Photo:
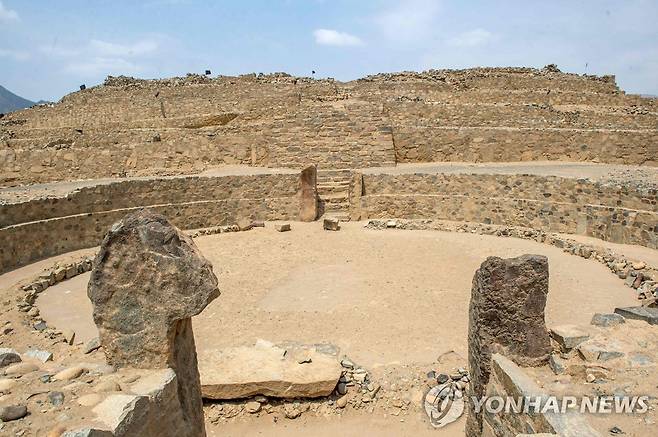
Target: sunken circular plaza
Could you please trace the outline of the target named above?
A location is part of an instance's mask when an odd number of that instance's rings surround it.
[[[276,74],[210,78],[193,75],[159,81],[110,76],[103,85],[70,94],[58,102],[4,115],[0,120],[0,282],[3,295],[3,348],[50,350],[55,358],[38,363],[35,372],[50,373],[76,365],[84,367],[89,387],[110,379],[102,352],[87,349],[98,335],[87,290],[93,258],[110,227],[125,216],[144,209],[160,214],[191,237],[219,279],[220,296],[192,319],[203,385],[213,351],[252,346],[262,340],[276,344],[331,345],[337,357],[352,363],[349,387],[321,397],[254,401],[254,397],[207,400],[204,407],[207,435],[256,433],[278,435],[312,434],[354,432],[367,426],[383,435],[464,435],[464,425],[435,431],[424,418],[421,406],[429,370],[450,372],[468,365],[469,304],[474,273],[489,256],[511,258],[530,253],[547,256],[551,271],[545,315],[547,327],[578,326],[593,339],[619,351],[622,357],[602,365],[606,376],[595,385],[588,379],[592,371],[554,373],[547,364],[527,371],[549,392],[614,391],[624,384],[655,391],[656,327],[636,319],[607,330],[590,324],[594,314],[610,314],[617,308],[654,305],[658,290],[658,102],[620,91],[613,78],[566,74],[549,65],[546,69],[488,68],[374,75],[346,83]],[[65,428],[78,426],[105,394],[90,403],[87,386],[56,386],[72,404]],[[26,391],[40,391],[40,375],[27,372],[16,384],[6,382],[0,399],[11,402]],[[33,417],[33,429],[45,436],[60,411],[52,407]],[[641,435],[656,417],[653,410],[645,421],[615,418],[625,431]],[[607,432],[612,417],[587,417],[594,430]],[[340,231],[323,230],[323,219],[338,219]],[[279,232],[281,224],[290,224],[290,231]],[[360,384],[357,370],[367,372]]]

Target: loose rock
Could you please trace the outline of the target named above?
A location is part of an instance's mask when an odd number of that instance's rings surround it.
[[[596,313],[591,320],[591,324],[596,326],[607,327],[616,326],[626,322],[624,317],[618,314],[614,313],[603,314],[601,313]]]
[[[67,381],[75,379],[79,377],[84,372],[84,368],[79,366],[75,366],[63,370],[55,374],[52,379],[56,381]]]
[[[3,422],[7,422],[15,420],[20,419],[26,416],[28,411],[26,406],[20,405],[10,405],[8,406],[0,407],[0,420]]]
[[[21,358],[19,354],[15,350],[8,348],[0,348],[0,367],[5,367],[11,364],[17,363],[21,362]]]

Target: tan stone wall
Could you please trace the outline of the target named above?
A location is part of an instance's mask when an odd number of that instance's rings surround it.
[[[0,186],[100,177],[187,174],[226,164],[281,166],[300,169],[314,162],[320,168],[357,168],[387,165],[397,162],[455,161],[584,160],[658,166],[658,102],[624,94],[615,86],[614,79],[566,74],[542,70],[498,68],[377,75],[346,83],[276,75],[209,78],[197,77],[149,81],[116,78],[101,86],[70,94],[53,107],[39,107],[6,115],[0,122]]]
[[[551,435],[570,435],[586,437],[599,437],[602,435],[591,427],[585,417],[577,411],[572,410],[565,413],[555,413],[549,409],[545,412],[541,412],[542,404],[538,409],[532,408],[524,409],[524,403],[519,412],[505,412],[504,408],[499,414],[484,411],[482,437],[502,437],[543,433]],[[515,399],[526,397],[530,399],[545,398],[548,394],[541,389],[523,369],[502,355],[494,354],[492,362],[492,368],[491,377],[486,388],[486,397],[510,397]],[[496,408],[498,404],[494,403],[492,407]]]
[[[353,216],[359,215],[363,218],[431,218],[528,227],[545,231],[571,233],[591,236],[613,242],[644,245],[653,248],[658,248],[658,211],[656,190],[650,189],[642,191],[631,187],[609,186],[584,180],[554,177],[522,175],[367,175],[363,177],[362,197],[352,196],[352,201],[360,203],[353,206]]]
[[[296,219],[299,213],[299,200],[297,196],[299,174],[274,175],[172,178],[141,181],[125,181],[82,189],[64,197],[34,200],[11,205],[0,205],[3,219],[13,224],[0,228],[0,272],[46,257],[100,244],[102,238],[112,224],[130,212],[145,206],[165,216],[177,227],[187,229],[233,224],[243,217],[262,220]]]

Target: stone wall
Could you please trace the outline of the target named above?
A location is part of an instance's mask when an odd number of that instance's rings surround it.
[[[658,165],[658,104],[655,100],[626,95],[617,88],[613,78],[565,74],[553,69],[499,68],[460,70],[435,70],[422,73],[381,74],[349,82],[292,77],[284,74],[209,78],[196,76],[149,81],[126,78],[109,78],[104,85],[69,94],[60,103],[7,114],[0,121],[0,186],[90,178],[126,176],[187,174],[226,164],[262,165],[298,168],[315,163],[320,168],[358,168],[388,165],[398,162],[455,161],[523,161],[548,159]]]
[[[618,243],[637,244],[658,249],[658,197],[655,189],[601,183],[583,179],[563,178],[551,176],[519,175],[454,174],[410,174],[402,175],[380,174],[356,174],[351,194],[352,218],[431,218],[526,227],[546,231],[586,235]]]
[[[551,435],[567,436],[600,437],[601,435],[588,424],[584,416],[575,411],[563,413],[555,413],[551,410],[541,413],[542,405],[537,408],[529,408],[525,410],[526,404],[521,405],[521,412],[505,413],[505,409],[497,414],[488,413],[484,411],[482,437],[502,437],[543,433]],[[489,397],[510,397],[514,399],[524,398],[532,400],[539,398],[545,400],[548,394],[544,391],[525,373],[523,369],[501,354],[494,354],[492,358],[492,369],[491,376],[487,385],[485,395]]]
[[[81,188],[66,195],[37,199],[11,204],[0,205],[2,224],[0,228],[0,273],[38,259],[82,248],[97,246],[109,227],[129,212],[146,207],[168,217],[177,228],[189,229],[234,224],[242,217],[261,220],[296,219],[300,211],[300,200],[298,194],[300,187],[300,175],[296,173],[241,176],[204,177],[198,176],[141,180],[127,180]]]

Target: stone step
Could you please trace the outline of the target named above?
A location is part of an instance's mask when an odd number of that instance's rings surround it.
[[[348,197],[349,191],[349,186],[341,186],[339,187],[318,187],[318,194],[322,199],[328,195],[337,195],[339,194]]]
[[[323,201],[325,205],[329,205],[329,204],[333,205],[346,203],[349,208],[349,198],[348,193],[344,192],[346,193],[320,195],[320,201]]]
[[[330,218],[335,218],[342,222],[346,222],[350,221],[350,217],[348,214],[344,213],[329,212],[325,212],[325,214],[321,217],[323,218],[327,218],[332,217]]]
[[[351,181],[351,177],[346,179],[328,180],[317,181],[317,185],[318,189],[324,188],[331,189],[342,188],[346,190],[349,188]]]

